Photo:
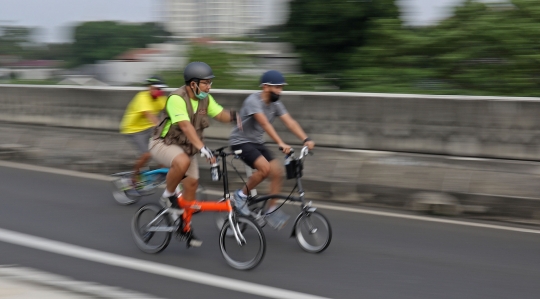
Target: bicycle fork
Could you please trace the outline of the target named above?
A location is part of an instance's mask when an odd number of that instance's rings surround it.
[[[317,208],[311,206],[312,202],[311,201],[306,204],[302,206],[302,210],[296,218],[295,222],[294,223],[290,237],[294,237],[296,236],[295,229],[298,224],[298,222],[302,216],[310,216],[309,215],[310,213],[315,212]],[[317,231],[317,228],[313,226],[313,225],[308,217],[306,222],[308,225],[309,232],[313,234]]]
[[[238,222],[233,221],[233,213],[232,210],[229,214],[228,218],[231,224],[231,227],[235,236],[235,238],[238,244],[241,246],[246,244],[246,241],[243,235],[242,234],[238,224]]]

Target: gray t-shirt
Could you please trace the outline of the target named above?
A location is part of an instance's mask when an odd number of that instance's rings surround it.
[[[235,127],[232,131],[230,137],[229,144],[233,145],[245,143],[253,143],[264,144],[264,139],[263,137],[265,132],[261,125],[255,120],[254,115],[256,113],[264,113],[269,122],[272,123],[276,117],[278,117],[288,113],[285,107],[281,101],[273,102],[269,104],[264,103],[261,97],[261,92],[253,93],[245,100],[239,113],[242,121],[242,131]]]

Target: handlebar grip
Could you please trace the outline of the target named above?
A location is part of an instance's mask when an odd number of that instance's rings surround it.
[[[289,154],[290,154],[294,153],[294,149],[292,148],[290,148]],[[283,151],[283,147],[281,147],[277,148],[281,151]]]

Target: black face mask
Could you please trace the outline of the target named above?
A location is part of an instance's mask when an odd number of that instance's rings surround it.
[[[279,100],[280,96],[280,94],[277,94],[273,92],[270,92],[270,100],[271,102],[275,102]]]

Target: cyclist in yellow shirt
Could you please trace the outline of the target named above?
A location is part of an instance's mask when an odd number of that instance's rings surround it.
[[[151,157],[148,148],[149,140],[152,134],[153,128],[159,124],[158,115],[160,111],[164,108],[166,101],[166,97],[162,89],[167,87],[164,81],[158,76],[152,76],[145,81],[149,89],[137,93],[128,105],[124,114],[120,127],[120,132],[128,136],[137,149],[139,156],[134,165],[134,175],[132,179],[132,185],[135,186],[137,178],[140,168],[147,164]],[[130,192],[137,192],[135,188]]]

